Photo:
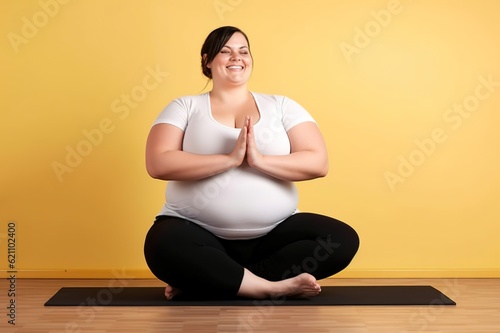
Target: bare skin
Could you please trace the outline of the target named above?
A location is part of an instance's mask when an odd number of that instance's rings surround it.
[[[165,295],[168,301],[172,299],[177,295],[181,294],[182,292],[180,289],[172,287],[173,286],[167,285],[166,289],[165,290]]]
[[[245,269],[243,279],[241,283],[240,289],[237,295],[249,298],[261,299],[282,297],[303,298],[315,296],[321,292],[321,287],[317,282],[315,277],[307,273],[303,273],[297,276],[279,281],[269,281],[253,274],[249,270]]]
[[[316,296],[321,292],[321,287],[313,276],[307,273],[303,273],[294,277],[279,281],[269,281],[255,275],[246,269],[245,269],[243,279],[239,291],[236,295],[253,299],[260,299],[286,297],[295,298],[304,298]],[[168,285],[165,290],[165,295],[168,300],[171,300],[182,292],[181,290]]]

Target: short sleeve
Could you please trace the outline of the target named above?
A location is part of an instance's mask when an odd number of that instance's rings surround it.
[[[283,96],[281,98],[281,103],[282,119],[283,125],[286,131],[290,130],[293,127],[301,123],[306,122],[310,122],[317,123],[311,115],[305,108],[295,101],[287,97]]]
[[[157,117],[154,122],[153,126],[157,124],[164,123],[173,125],[183,130],[185,130],[187,126],[188,120],[189,106],[186,100],[182,98],[178,98],[169,103]]]

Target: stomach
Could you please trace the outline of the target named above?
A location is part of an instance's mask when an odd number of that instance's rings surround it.
[[[243,166],[199,181],[188,182],[184,181],[172,181],[168,182],[166,193],[167,201],[161,214],[179,216],[195,222],[223,238],[248,238],[257,237],[268,232],[280,222],[296,212],[298,201],[298,195],[295,185],[291,182],[282,181],[263,174],[247,166]]]

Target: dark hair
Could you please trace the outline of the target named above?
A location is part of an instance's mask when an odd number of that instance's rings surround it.
[[[223,26],[212,31],[207,37],[201,49],[201,62],[202,72],[207,78],[212,79],[211,69],[206,66],[211,63],[216,56],[235,32],[241,33],[245,38],[248,44],[250,50],[250,44],[247,35],[243,31],[236,27],[230,26]],[[206,57],[203,56],[206,54]]]

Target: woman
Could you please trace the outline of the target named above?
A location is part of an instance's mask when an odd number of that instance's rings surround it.
[[[146,236],[145,245],[145,259],[154,275],[168,284],[165,291],[166,299],[171,299],[181,292],[199,297],[242,297],[262,299],[272,297],[311,297],[320,293],[321,288],[317,281],[339,272],[349,264],[357,251],[360,242],[356,232],[344,223],[330,217],[297,211],[298,197],[294,182],[326,176],[328,169],[328,159],[325,143],[318,127],[308,112],[288,97],[253,93],[247,87],[252,70],[252,58],[247,35],[236,27],[225,26],[212,31],[205,40],[201,50],[202,73],[213,81],[213,89],[207,93],[179,98],[170,103],[157,118],[149,134],[146,147],[146,165],[148,173],[154,178],[169,181],[166,192],[166,203]]]

